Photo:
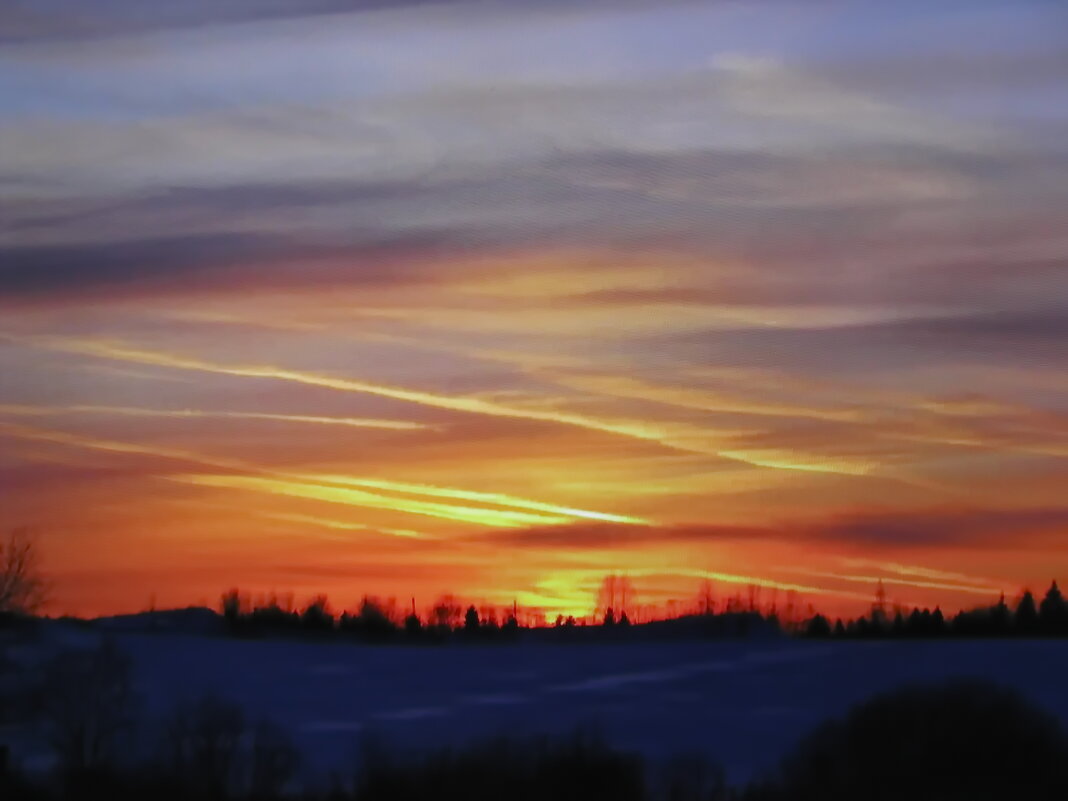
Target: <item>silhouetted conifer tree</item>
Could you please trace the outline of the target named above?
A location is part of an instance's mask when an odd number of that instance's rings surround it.
[[[1002,593],[997,604],[991,607],[989,619],[990,625],[990,632],[996,636],[1004,636],[1011,630],[1012,624],[1012,615],[1008,606],[1005,601],[1004,593]]]
[[[390,617],[382,602],[375,598],[366,596],[362,599],[358,619],[358,631],[361,637],[374,642],[383,642],[392,639],[397,632],[397,626]]]
[[[831,636],[831,629],[827,618],[819,613],[809,620],[806,629],[806,636],[816,638],[825,638]]]
[[[422,620],[414,613],[410,613],[405,620],[405,633],[410,637],[419,637],[423,632]]]
[[[1063,634],[1068,634],[1068,607],[1055,579],[1041,602],[1039,613],[1040,622],[1043,632],[1050,635]]]
[[[906,632],[909,637],[918,637],[922,635],[923,631],[923,620],[921,611],[918,608],[914,608],[908,617],[906,624]]]
[[[905,620],[900,610],[898,610],[895,614],[891,629],[892,636],[901,637],[905,635],[907,630]]]
[[[945,635],[947,630],[944,616],[940,608],[937,606],[931,616],[931,630],[933,635],[936,636],[941,637]]]
[[[1025,635],[1030,635],[1036,633],[1038,626],[1038,615],[1034,599],[1030,590],[1026,590],[1017,606],[1015,614],[1015,629],[1018,634]]]
[[[478,612],[474,605],[470,605],[466,612],[464,620],[464,627],[465,631],[472,634],[477,632],[479,629],[479,617]]]

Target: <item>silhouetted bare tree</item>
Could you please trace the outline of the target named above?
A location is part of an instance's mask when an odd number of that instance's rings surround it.
[[[38,611],[46,601],[47,584],[40,570],[36,541],[29,529],[19,528],[10,532],[5,542],[0,542],[0,615],[31,615]]]
[[[97,770],[109,766],[116,756],[120,738],[133,724],[136,702],[132,686],[130,660],[112,641],[106,640],[97,649],[60,652],[44,669],[41,690],[41,716],[46,731],[65,774],[75,776],[89,770]]]
[[[213,800],[226,798],[238,781],[236,773],[241,740],[245,732],[244,716],[240,707],[212,696],[204,696],[195,702],[177,707],[166,727],[165,738],[174,776],[198,797]]]
[[[706,579],[702,581],[698,594],[698,612],[707,616],[713,614],[715,609],[715,604],[713,584],[710,580]]]
[[[299,763],[299,753],[288,734],[271,721],[261,721],[253,729],[252,740],[250,790],[253,798],[266,800],[280,797],[295,774]]]
[[[613,618],[618,613],[626,612],[635,601],[635,592],[633,584],[629,577],[611,574],[603,578],[598,591],[598,609],[607,618],[607,610],[613,610]]]
[[[243,607],[244,605],[239,590],[234,588],[222,595],[220,602],[220,606],[223,617],[231,631],[237,630],[241,626],[242,619],[246,612]]]
[[[462,608],[452,595],[444,595],[435,604],[432,610],[431,617],[433,624],[440,629],[455,629],[459,624]]]

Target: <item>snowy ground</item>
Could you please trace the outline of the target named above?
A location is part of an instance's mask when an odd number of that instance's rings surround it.
[[[371,647],[342,644],[247,641],[180,636],[124,635],[120,640],[135,659],[139,686],[153,714],[164,712],[175,699],[209,691],[243,704],[252,717],[269,717],[290,730],[305,753],[308,768],[320,775],[331,767],[351,765],[356,739],[370,730],[405,748],[442,745],[500,733],[567,732],[582,724],[596,724],[612,744],[639,750],[652,758],[696,751],[720,759],[732,780],[741,780],[771,766],[806,730],[864,698],[907,681],[960,676],[986,677],[1011,685],[1068,723],[1068,643],[1062,641],[817,643],[792,641],[582,645],[521,644],[509,647]]]

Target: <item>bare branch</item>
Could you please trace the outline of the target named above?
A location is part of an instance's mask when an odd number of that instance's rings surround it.
[[[28,615],[37,612],[46,602],[47,584],[39,568],[39,557],[34,535],[26,528],[19,528],[10,532],[6,542],[0,542],[0,614],[19,614]]]

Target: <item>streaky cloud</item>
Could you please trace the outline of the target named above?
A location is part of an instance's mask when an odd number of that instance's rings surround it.
[[[0,404],[0,415],[33,416],[52,416],[86,414],[99,414],[138,417],[190,419],[239,419],[354,427],[403,431],[433,429],[437,426],[410,421],[259,412],[219,411],[192,409],[164,410],[137,407],[84,405],[48,406]]]
[[[137,349],[125,345],[57,337],[23,336],[0,332],[0,339],[56,351],[169,368],[243,377],[280,380],[341,391],[362,393],[454,411],[567,425],[654,443],[677,450],[710,455],[763,467],[864,476],[872,466],[838,462],[829,458],[811,463],[790,460],[789,454],[776,454],[773,459],[761,454],[750,455],[719,448],[707,442],[710,432],[680,426],[634,421],[610,421],[572,412],[518,407],[471,397],[444,395],[297,370],[263,365],[234,365],[217,363],[197,358]]]
[[[193,474],[168,476],[169,480],[206,487],[247,490],[347,505],[384,509],[496,527],[516,527],[535,523],[548,524],[568,522],[565,517],[506,510],[496,510],[389,497],[350,488],[249,476]]]
[[[780,566],[776,569],[814,577],[833,579],[857,583],[861,583],[871,586],[878,582],[927,589],[934,589],[982,595],[989,597],[996,596],[1001,588],[994,586],[967,585],[963,584],[933,581],[890,576],[847,574],[831,571],[822,571],[799,567]]]
[[[497,506],[510,506],[514,509],[496,509],[448,504],[387,496],[337,484],[364,482],[387,489],[393,482],[335,476],[326,477],[260,467],[243,460],[202,455],[183,449],[122,442],[4,423],[0,423],[0,433],[18,438],[102,451],[177,460],[231,472],[224,474],[167,474],[162,477],[177,482],[211,487],[248,490],[333,503],[382,509],[497,527],[520,528],[536,525],[563,524],[584,517],[628,519],[622,516],[557,506],[499,493],[482,493],[451,488],[423,487],[420,494],[488,502]],[[407,530],[379,529],[385,533],[406,532],[395,536],[410,536]],[[416,485],[397,483],[408,495]]]
[[[515,497],[500,493],[477,492],[423,484],[418,484],[330,475],[317,475],[313,477],[323,481],[435,497],[455,498],[565,515],[574,518],[581,518],[616,523],[646,525],[650,521],[640,518],[559,506]]]
[[[337,531],[359,531],[382,532],[398,537],[416,539],[424,539],[429,538],[427,534],[411,529],[401,529],[368,525],[304,514],[273,512],[259,512],[259,516],[274,520],[310,525]]]

